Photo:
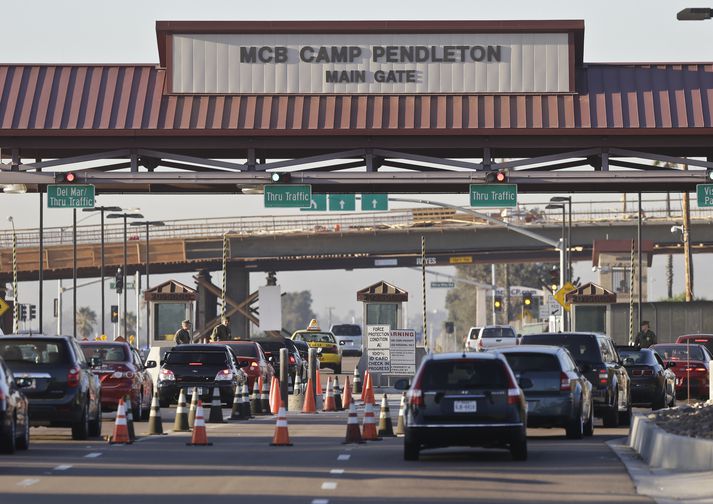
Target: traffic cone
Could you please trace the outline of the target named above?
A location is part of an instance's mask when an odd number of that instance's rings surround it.
[[[242,396],[242,385],[236,385],[234,389],[234,396],[231,411],[230,420],[239,420],[243,419]]]
[[[326,395],[325,400],[323,406],[323,411],[327,412],[328,411],[336,411],[334,397],[332,393],[331,378],[328,377],[327,380]]]
[[[342,396],[339,384],[338,376],[336,376],[333,383],[333,393],[336,411],[343,411],[344,409],[342,401]]]
[[[251,408],[249,396],[249,390],[247,380],[242,386],[241,402],[241,406],[243,419],[251,419]]]
[[[406,403],[406,392],[403,392],[402,395],[400,405],[398,418],[397,422],[396,435],[400,437],[405,435],[405,425]]]
[[[179,432],[185,432],[190,430],[188,419],[188,415],[186,401],[186,397],[185,390],[181,389],[180,391],[174,424],[173,430]]]
[[[262,414],[267,415],[271,415],[270,403],[269,399],[270,385],[263,380],[261,383],[260,407],[261,407]],[[273,374],[273,380],[276,378]]]
[[[363,440],[368,441],[374,441],[381,440],[377,434],[374,414],[373,411],[373,405],[370,403],[366,403],[365,408],[362,426],[362,436]]]
[[[278,409],[276,426],[271,446],[293,446],[290,442],[285,407],[284,403],[281,403],[279,409]]]
[[[347,376],[345,380],[344,393],[342,403],[343,409],[348,409],[353,402],[352,397],[352,392],[350,388],[349,377]]]
[[[211,406],[208,421],[208,423],[224,423],[222,411],[222,406],[219,388],[214,386],[213,390]]]
[[[312,381],[309,377],[307,384],[304,403],[302,413],[308,414],[312,414],[316,413],[315,397],[312,388]]]
[[[197,405],[199,400],[196,387],[193,387],[191,394],[191,401],[189,410],[188,415],[188,423],[190,428],[193,428],[195,420]]]
[[[364,375],[361,393],[361,401],[364,403],[368,402],[368,392],[369,374],[368,370],[364,370]]]
[[[124,400],[120,399],[117,411],[114,429],[109,441],[110,444],[130,444],[133,442],[130,438],[127,424],[126,411]]]
[[[208,442],[203,409],[202,402],[199,398],[197,402],[195,419],[193,429],[191,442],[185,444],[188,446],[209,446],[213,444]]]
[[[382,398],[380,412],[378,432],[377,435],[380,437],[395,437],[393,430],[392,420],[391,420],[387,397],[385,393]]]
[[[375,406],[375,398],[373,393],[373,389],[372,376],[370,372],[366,376],[362,393],[362,402],[371,404]]]
[[[357,394],[361,394],[362,390],[362,382],[359,373],[358,368],[355,367],[353,374],[353,376],[352,395],[356,396]]]
[[[349,407],[346,435],[345,440],[343,444],[359,443],[363,443],[363,442],[359,427],[356,405],[352,402]]]
[[[270,401],[271,412],[273,415],[279,413],[280,407],[283,403],[281,396],[280,385],[280,381],[275,377],[273,377],[272,394],[271,392]]]
[[[149,430],[148,435],[164,435],[162,424],[158,392],[157,390],[154,390],[149,418]]]
[[[125,395],[125,404],[126,418],[129,436],[132,442],[136,439],[134,426],[131,400],[129,395]]]
[[[261,414],[260,399],[259,384],[259,380],[255,380],[254,382],[251,400],[250,399],[250,404],[251,416],[257,416]]]

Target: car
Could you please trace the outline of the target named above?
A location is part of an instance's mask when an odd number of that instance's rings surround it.
[[[474,326],[469,329],[467,337],[465,343],[465,351],[477,351],[478,337],[482,328],[478,326]]]
[[[147,369],[157,365],[153,361],[151,366],[146,366],[135,348],[124,342],[88,341],[80,341],[79,345],[88,361],[97,358],[101,360],[101,366],[94,369],[94,373],[98,375],[101,383],[101,403],[103,411],[117,411],[119,400],[130,395],[132,410],[132,415],[135,420],[147,420],[149,416],[153,391],[153,380]]]
[[[566,333],[542,333],[526,334],[521,337],[520,345],[551,345],[562,346],[568,350],[582,373],[589,380],[593,387],[592,393],[595,417],[602,418],[605,428],[615,427],[621,424],[629,425],[631,415],[630,380],[628,374],[621,361],[611,338],[604,334],[583,332],[568,332]]]
[[[631,385],[632,405],[639,407],[649,407],[653,409],[660,409],[675,406],[675,386],[676,376],[670,368],[677,366],[675,362],[664,363],[660,356],[652,348],[642,349],[625,346],[617,346],[617,350],[625,368],[631,379]]]
[[[360,325],[356,324],[334,324],[330,327],[330,331],[334,336],[342,352],[342,355],[352,355],[361,356],[363,353],[363,344],[362,329]]]
[[[304,341],[312,348],[318,348],[318,358],[320,362],[320,368],[331,368],[336,375],[342,373],[342,356],[341,351],[334,335],[330,332],[321,330],[317,321],[313,319],[305,330],[299,330],[294,332],[291,339],[294,341]]]
[[[98,437],[101,433],[101,388],[98,376],[92,372],[92,368],[100,365],[99,360],[87,361],[76,340],[71,336],[23,335],[8,335],[0,337],[0,355],[12,370],[16,380],[22,379],[24,384],[23,390],[29,401],[30,426],[71,427],[72,439],[83,440],[89,437]]]
[[[709,362],[713,358],[705,346],[697,344],[679,344],[657,344],[650,347],[655,350],[667,365],[676,364],[672,369],[676,377],[675,387],[677,398],[687,398],[689,395],[694,398],[709,399]]]
[[[299,340],[291,340],[294,345],[297,349],[304,362],[308,365],[309,361],[309,346],[306,342]]]
[[[16,449],[25,450],[29,448],[30,440],[30,425],[28,405],[28,400],[21,388],[31,384],[31,380],[23,379],[15,379],[13,373],[1,357],[0,359],[0,452],[9,454],[14,453]]]
[[[713,334],[690,334],[686,335],[682,335],[677,337],[675,343],[680,343],[699,344],[705,346],[708,351],[713,355]]]
[[[274,370],[274,375],[280,378],[280,350],[285,347],[288,352],[288,372],[293,382],[295,381],[297,372],[303,379],[304,375],[303,369],[304,364],[298,350],[293,346],[287,343],[288,338],[281,337],[268,337],[255,340],[261,346],[268,361],[272,366]]]
[[[592,385],[579,369],[568,351],[564,348],[557,346],[533,345],[520,345],[512,347],[493,350],[503,355],[507,361],[523,391],[527,402],[527,427],[560,427],[565,429],[567,438],[572,439],[580,439],[585,435],[589,436],[593,435],[594,413],[592,398]]]
[[[250,364],[242,369],[246,374],[249,390],[252,391],[255,381],[262,377],[266,383],[270,383],[274,374],[274,370],[272,366],[269,362],[260,344],[254,341],[246,340],[235,341],[229,340],[230,341],[212,342],[210,344],[221,344],[230,348],[239,361],[245,361]]]
[[[525,396],[517,383],[513,372],[502,354],[493,353],[451,353],[427,354],[420,366],[407,393],[405,417],[404,460],[417,460],[422,449],[456,446],[467,446],[509,449],[514,460],[525,460],[527,456],[527,444],[526,431],[527,417]],[[395,382],[396,389],[408,389],[408,380],[402,379]]]
[[[303,381],[307,379],[308,365],[308,359],[304,359],[299,349],[295,343],[290,338],[284,337],[283,339],[289,351],[290,362],[295,362],[296,373],[299,373]],[[291,376],[294,384],[296,375]]]
[[[235,386],[243,383],[248,379],[240,367],[248,367],[250,362],[244,361],[237,362],[233,353],[225,344],[191,344],[189,345],[179,345],[172,348],[164,355],[159,373],[158,388],[160,407],[166,407],[177,402],[181,389],[190,394],[190,389],[197,388],[198,395],[206,404],[212,400],[212,394],[215,387],[219,389],[221,402],[229,405],[233,403]]]
[[[476,351],[486,351],[495,348],[515,345],[519,343],[518,336],[513,328],[508,325],[486,325],[481,328],[471,347],[474,346]],[[469,342],[471,340],[469,336]]]

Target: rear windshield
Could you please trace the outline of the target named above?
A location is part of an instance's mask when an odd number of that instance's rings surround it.
[[[620,357],[624,363],[625,366],[630,365],[646,365],[653,364],[653,353],[641,350],[629,349],[625,349],[619,348],[618,351]]]
[[[512,370],[516,373],[547,371],[561,372],[561,368],[559,360],[555,355],[539,353],[503,353]]]
[[[702,349],[695,345],[656,345],[654,348],[657,353],[665,360],[693,360],[702,361],[706,360]],[[690,356],[688,355],[688,351],[690,351]]]
[[[515,338],[516,336],[514,331],[512,328],[504,327],[506,328],[498,327],[485,327],[482,331],[482,338]]]
[[[273,353],[271,352],[279,353],[279,349],[287,347],[285,343],[280,341],[260,341],[259,343],[262,347],[263,351],[266,353]]]
[[[470,329],[470,330],[468,338],[471,339],[477,339],[478,336],[481,328],[479,327],[474,327]]]
[[[596,337],[592,335],[582,334],[562,334],[555,333],[551,334],[546,334],[524,335],[520,344],[531,344],[560,346],[567,349],[577,363],[601,363],[602,359]]]
[[[98,357],[102,359],[103,362],[126,362],[130,360],[129,354],[125,346],[121,345],[83,345],[79,344],[86,359],[89,360],[94,357]]]
[[[310,343],[337,343],[334,337],[331,333],[317,332],[301,332],[299,334],[305,342]]]
[[[170,352],[166,354],[165,362],[169,364],[178,364],[211,365],[225,365],[227,361],[225,352]]]
[[[678,342],[682,343],[697,344],[704,345],[713,355],[713,338],[709,337],[685,336],[684,337],[680,337]]]
[[[507,388],[508,380],[503,363],[497,360],[465,360],[461,361],[431,361],[423,371],[422,385],[423,391],[433,391],[455,389],[494,388]]]
[[[5,361],[9,363],[11,368],[13,362],[18,363],[48,364],[65,363],[69,361],[68,351],[64,341],[35,340],[31,341],[18,339],[3,339],[0,343],[0,354]]]
[[[254,343],[245,343],[243,344],[228,344],[235,354],[241,357],[248,357],[256,359],[258,358],[257,350]]]
[[[351,324],[344,324],[340,325],[336,325],[332,326],[332,333],[336,335],[353,336],[361,336],[362,332],[360,326]]]

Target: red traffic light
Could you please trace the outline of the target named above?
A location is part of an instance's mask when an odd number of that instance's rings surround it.
[[[63,178],[65,183],[71,183],[75,182],[76,178],[76,174],[73,172],[66,172]]]
[[[504,172],[501,171],[496,174],[496,181],[501,183],[506,181],[507,179],[507,178]]]
[[[486,183],[506,183],[508,180],[508,176],[505,170],[499,170],[497,171],[493,171],[486,173]]]

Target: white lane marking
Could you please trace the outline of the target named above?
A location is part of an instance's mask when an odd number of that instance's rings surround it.
[[[37,479],[24,479],[17,483],[18,486],[24,487],[28,487],[37,483],[41,480]]]
[[[102,453],[100,452],[93,452],[83,456],[86,458],[96,458],[102,455]]]
[[[346,451],[352,451],[353,449],[352,447],[348,447],[343,449]]]
[[[331,482],[327,481],[329,482],[323,482],[321,486],[321,489],[324,490],[335,490],[337,487],[337,482]]]
[[[330,472],[330,474],[340,475],[344,473],[346,471],[343,469],[331,469]]]
[[[347,461],[350,459],[351,455],[349,454],[339,454],[337,458],[338,461]]]
[[[58,471],[64,471],[69,469],[73,466],[72,465],[64,464],[63,465],[59,465],[53,468],[53,470]]]
[[[327,499],[313,499],[311,502],[311,504],[329,504],[329,500]]]

